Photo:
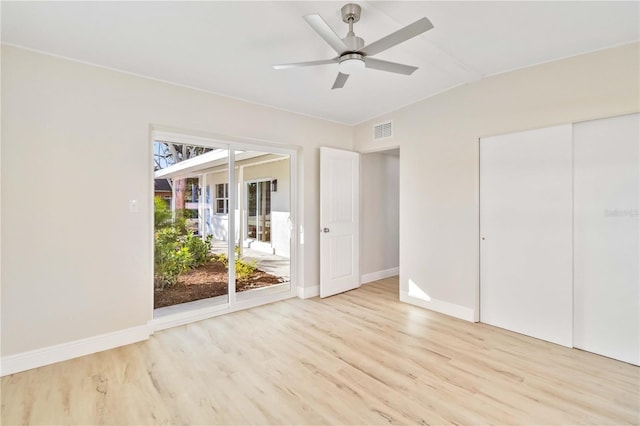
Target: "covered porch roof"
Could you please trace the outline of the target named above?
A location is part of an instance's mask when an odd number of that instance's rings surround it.
[[[193,177],[212,171],[228,164],[228,149],[216,149],[193,158],[179,162],[163,169],[155,171],[154,178],[166,178],[179,179]],[[254,165],[283,160],[288,158],[288,156],[255,151],[235,151],[235,162],[244,165]]]

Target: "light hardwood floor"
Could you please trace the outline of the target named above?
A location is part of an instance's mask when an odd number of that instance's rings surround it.
[[[397,277],[369,284],[348,293],[324,299],[293,299],[159,332],[147,341],[2,378],[2,424],[137,424],[441,424],[639,424],[639,368],[582,351],[565,348],[486,325],[469,323],[398,302]]]

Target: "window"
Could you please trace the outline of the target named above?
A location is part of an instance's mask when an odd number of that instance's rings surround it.
[[[216,197],[215,202],[216,214],[228,214],[228,182],[223,184],[215,184],[215,195]]]

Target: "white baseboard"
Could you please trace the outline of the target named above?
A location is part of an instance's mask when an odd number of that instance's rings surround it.
[[[399,275],[399,267],[396,267],[388,269],[374,272],[365,274],[362,275],[360,279],[360,283],[363,284],[395,276]]]
[[[106,350],[145,340],[149,338],[150,334],[149,327],[144,325],[104,334],[74,341],[16,354],[2,357],[0,362],[1,366],[0,376],[4,376],[55,363]]]
[[[297,296],[302,299],[305,299],[314,297],[319,296],[320,292],[319,284],[314,286],[306,287],[298,287],[297,290]]]
[[[411,296],[405,291],[400,291],[400,301],[411,304],[437,312],[471,322],[476,322],[476,313],[474,309],[444,301],[433,299],[427,301],[422,299]]]

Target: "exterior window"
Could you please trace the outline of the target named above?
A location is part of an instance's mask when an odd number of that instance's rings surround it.
[[[223,184],[215,184],[215,202],[216,214],[228,214],[228,182]]]

